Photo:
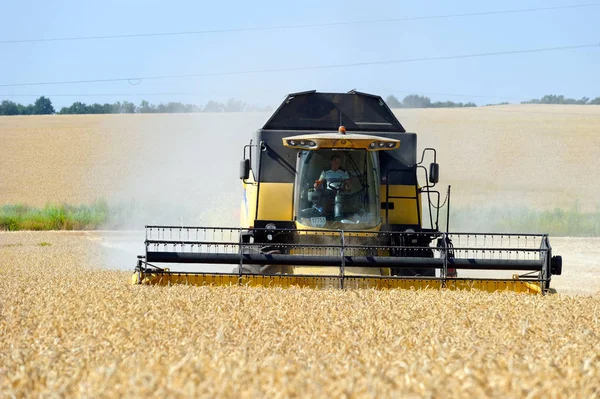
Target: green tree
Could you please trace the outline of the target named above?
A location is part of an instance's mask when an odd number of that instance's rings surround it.
[[[476,107],[476,104],[471,102],[465,103],[461,103],[463,102],[456,103],[452,101],[446,101],[444,102],[435,102],[431,104],[432,109],[433,108],[455,108],[472,107]]]
[[[402,107],[402,103],[393,95],[389,95],[385,100],[385,101],[390,108],[400,108]]]
[[[597,97],[592,100],[588,102],[590,103],[587,104],[597,105],[600,105],[600,97]]]
[[[109,113],[116,114],[121,114],[123,110],[122,105],[119,101],[117,101],[111,105],[111,112]]]
[[[156,111],[156,107],[145,100],[142,100],[139,107],[139,113],[155,113]]]
[[[85,104],[81,102],[75,102],[69,107],[64,107],[60,110],[59,114],[86,114],[90,113],[89,111],[89,107]]]
[[[127,101],[124,101],[121,106],[121,112],[123,113],[132,114],[136,112],[136,108],[135,104],[131,103]]]
[[[32,104],[25,105],[19,104],[17,104],[18,108],[18,114],[21,115],[34,115],[35,113],[34,105]]]
[[[107,103],[103,104],[95,103],[89,106],[86,113],[93,114],[108,114],[113,113],[113,105]]]
[[[56,113],[52,104],[51,100],[43,96],[40,96],[35,102],[33,108],[34,114],[41,115],[48,115]]]
[[[573,104],[584,105],[589,103],[589,98],[583,97],[579,100],[571,98],[565,98],[564,95],[556,95],[548,94],[539,99],[534,99],[527,101],[520,102],[523,104]]]
[[[421,96],[414,94],[405,96],[402,102],[403,107],[408,108],[427,108],[431,107],[431,99],[425,96]]]
[[[237,100],[233,98],[230,98],[225,105],[224,110],[226,112],[243,112],[246,110],[247,106],[244,102]]]
[[[223,103],[213,101],[209,101],[206,105],[203,110],[203,112],[223,112],[223,111],[225,107]]]
[[[0,115],[7,116],[14,115],[18,115],[19,111],[18,104],[8,100],[4,100],[0,105]]]

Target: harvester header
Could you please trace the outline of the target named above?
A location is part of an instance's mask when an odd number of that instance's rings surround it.
[[[139,257],[133,279],[134,283],[157,284],[228,284],[353,288],[408,288],[504,290],[533,293],[549,292],[552,275],[561,275],[562,258],[553,254],[547,234],[504,234],[458,233],[449,231],[450,186],[443,194],[435,188],[439,180],[439,167],[436,149],[426,148],[417,157],[417,134],[407,132],[381,97],[354,91],[346,93],[323,93],[309,91],[289,95],[244,149],[239,175],[244,188],[239,227],[169,226],[146,226],[146,253]],[[441,210],[446,213],[446,229],[439,228]]]

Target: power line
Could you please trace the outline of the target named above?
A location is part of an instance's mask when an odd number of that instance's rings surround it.
[[[374,65],[384,65],[416,62],[450,60],[516,54],[543,52],[575,49],[600,47],[599,43],[583,44],[520,50],[513,50],[483,53],[476,53],[457,55],[430,57],[411,58],[395,60],[360,62],[353,63],[310,66],[237,71],[201,73],[195,74],[169,75],[138,77],[115,78],[63,81],[23,83],[0,84],[0,87],[17,87],[51,85],[58,85],[92,83],[127,82],[133,85],[137,85],[146,80],[157,80],[190,78],[240,75],[262,73],[289,72],[298,71],[354,67]]]
[[[438,15],[409,17],[385,19],[321,23],[271,26],[264,27],[236,28],[171,32],[141,33],[114,35],[84,36],[73,37],[2,40],[0,44],[11,44],[45,42],[77,41],[151,37],[193,35],[241,32],[264,31],[327,27],[389,23],[439,19],[445,19],[482,16],[520,13],[593,7],[600,6],[600,3],[587,3],[589,4],[569,5],[560,6],[502,10]]]

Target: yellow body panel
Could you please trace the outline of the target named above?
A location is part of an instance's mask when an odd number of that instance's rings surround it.
[[[193,285],[237,285],[248,286],[281,287],[287,288],[293,286],[313,288],[341,288],[341,278],[335,277],[288,275],[245,275],[241,276],[232,274],[190,274],[173,272],[161,273],[143,273],[135,273],[132,277],[132,284],[160,285],[164,286],[176,284]],[[363,276],[359,277],[348,276],[344,280],[344,288],[353,289],[426,289],[475,290],[491,292],[508,291],[532,294],[541,294],[540,283],[521,280],[446,279],[445,282],[439,279],[417,278],[392,278]]]
[[[390,198],[389,202],[394,204],[394,209],[389,209],[388,222],[390,224],[418,224],[418,220],[417,205],[415,199],[400,199]],[[390,185],[389,187],[391,196],[414,197],[415,195],[415,186],[411,185]],[[387,189],[386,185],[381,185],[380,194],[381,202],[385,202],[387,193]],[[381,213],[382,219],[385,221],[386,210],[382,208]],[[419,196],[419,209],[422,209],[421,196]]]
[[[258,209],[258,213],[256,219],[263,220],[292,220],[293,210],[293,183],[260,183],[260,195]]]
[[[291,221],[293,213],[293,183],[261,183],[259,189],[258,184],[251,180],[247,180],[244,184],[244,197],[241,208],[240,217],[241,226],[246,228],[252,226],[255,220],[284,220]],[[258,206],[258,215],[256,212],[257,195],[260,189],[260,198]]]
[[[252,180],[243,181],[244,191],[242,202],[240,209],[240,226],[246,228],[247,228],[253,225],[256,218],[256,211],[257,189],[258,185]]]

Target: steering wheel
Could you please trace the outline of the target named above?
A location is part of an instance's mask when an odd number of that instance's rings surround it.
[[[330,189],[337,191],[342,191],[343,187],[343,182],[341,181],[330,181],[332,182],[327,182],[327,187]]]

